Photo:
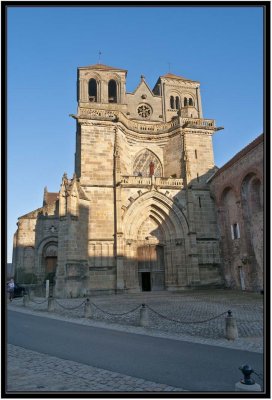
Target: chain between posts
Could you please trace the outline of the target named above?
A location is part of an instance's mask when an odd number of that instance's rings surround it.
[[[62,308],[68,310],[73,310],[79,308],[85,303],[86,303],[86,300],[83,301],[80,305],[73,307],[66,307],[62,305],[55,299],[56,304],[57,304]]]
[[[149,306],[147,305],[145,306],[152,312],[160,317],[169,321],[184,324],[195,324],[208,322],[224,315],[228,312],[226,311],[208,319],[200,321],[182,321],[170,318],[161,314]],[[91,304],[100,311],[111,316],[122,316],[127,315],[134,312],[142,306],[140,305],[139,305],[133,309],[127,312],[123,313],[111,313],[102,309],[94,303],[90,302],[89,304]],[[81,304],[74,307],[66,307],[61,304],[55,299],[56,304],[60,306],[62,308],[68,310],[73,310],[79,308],[84,304],[86,304],[86,300],[84,300]],[[44,303],[49,300],[47,299],[41,302],[33,301],[35,300],[31,299],[29,300],[37,304],[42,304]]]
[[[151,306],[146,305],[146,306],[148,309],[162,318],[173,322],[184,324],[193,324],[209,322],[210,321],[220,317],[226,314],[229,311],[222,312],[224,313],[219,314],[216,316],[205,320],[199,321],[182,321],[173,319],[165,316],[159,313],[150,307]]]
[[[47,300],[46,298],[44,301],[41,302],[38,302],[30,298],[29,300],[34,303],[37,304],[43,304],[48,301]]]
[[[133,309],[127,312],[123,313],[110,313],[102,309],[95,304],[91,302],[90,304],[91,304],[95,307],[102,312],[112,316],[122,316],[126,315],[135,311],[141,307],[141,305],[140,305]]]

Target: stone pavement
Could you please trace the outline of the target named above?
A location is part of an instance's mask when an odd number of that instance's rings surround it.
[[[184,390],[182,389],[129,376],[110,371],[92,367],[79,363],[50,356],[9,344],[8,347],[8,368],[7,391],[9,392],[61,392],[65,391],[78,392],[142,392],[170,392],[174,391],[179,392]]]
[[[85,299],[57,299],[55,312],[47,312],[47,299],[33,297],[27,308],[23,304],[23,299],[17,298],[7,305],[9,309],[40,316],[57,319],[80,324],[124,331],[128,332],[225,347],[263,353],[263,296],[259,294],[219,290],[210,291],[206,290],[181,293],[169,293],[161,292],[99,296],[93,297],[89,299],[94,305],[92,318],[84,318],[84,305]],[[14,346],[8,345],[8,390],[15,391],[96,391],[181,391],[184,389],[171,387],[103,370],[41,354]],[[216,317],[230,309],[237,320],[239,338],[234,341],[226,340],[224,330],[226,314]],[[139,308],[133,312],[129,312],[144,303],[150,307],[148,327],[139,327]],[[182,323],[172,321],[184,321]]]

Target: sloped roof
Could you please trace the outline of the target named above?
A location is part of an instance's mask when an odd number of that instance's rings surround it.
[[[253,149],[258,145],[264,141],[264,134],[261,134],[255,139],[251,142],[245,147],[237,153],[226,163],[220,168],[218,169],[212,178],[213,179],[216,177],[228,168],[230,167],[243,157],[249,152]]]
[[[154,94],[145,80],[145,78],[141,78],[141,79],[139,83],[135,89],[132,93],[133,94],[135,94],[139,89],[143,84],[148,90],[153,97],[154,95]]]
[[[116,70],[120,71],[127,72],[127,70],[119,68],[108,66],[104,64],[96,64],[92,65],[83,67],[79,67],[79,69],[86,69],[101,70],[108,71],[112,70]]]
[[[40,207],[40,208],[34,210],[30,212],[19,217],[18,216],[18,221],[19,219],[28,218],[36,218],[39,212],[42,212],[43,208],[44,207]]]
[[[189,79],[188,79],[184,77],[176,75],[171,73],[168,73],[160,77],[164,78],[175,79],[179,80],[183,80],[193,82],[198,82],[200,81],[196,81]]]
[[[46,204],[51,204],[55,202],[58,198],[59,194],[58,192],[47,192],[45,193],[45,197],[44,199]]]

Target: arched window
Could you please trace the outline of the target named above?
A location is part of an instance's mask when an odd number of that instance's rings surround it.
[[[192,106],[193,106],[193,99],[191,98],[189,98],[189,105]]]
[[[249,205],[252,213],[257,212],[261,210],[261,183],[259,179],[258,178],[254,178],[250,183],[251,183],[249,187]]]
[[[175,101],[176,99],[176,107],[174,108],[179,109],[180,107],[180,100],[178,96],[177,95]]]
[[[261,211],[263,202],[263,199],[261,187],[261,183],[260,181],[254,173],[250,173],[245,177],[241,186],[241,194],[243,201],[243,206],[247,214],[250,218],[257,212]]]
[[[92,78],[92,79],[89,80],[88,91],[89,97],[89,101],[92,102],[97,102],[97,84],[96,80]]]
[[[108,99],[109,103],[117,103],[117,84],[115,80],[110,80],[108,84]]]
[[[186,97],[184,99],[184,106],[187,106],[188,105],[188,101]]]
[[[170,98],[170,108],[173,109],[175,108],[174,103],[174,98],[172,95]]]
[[[150,166],[151,162],[153,163],[152,170],[153,168],[153,173],[155,177],[161,177],[162,175],[162,165],[159,159],[153,152],[148,149],[144,149],[144,150],[140,152],[134,161],[133,170],[133,175],[136,176],[149,177],[150,175]]]

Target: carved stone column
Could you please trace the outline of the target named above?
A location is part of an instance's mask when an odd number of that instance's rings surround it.
[[[79,100],[83,102],[88,102],[88,81],[84,79],[80,79],[79,82]]]

